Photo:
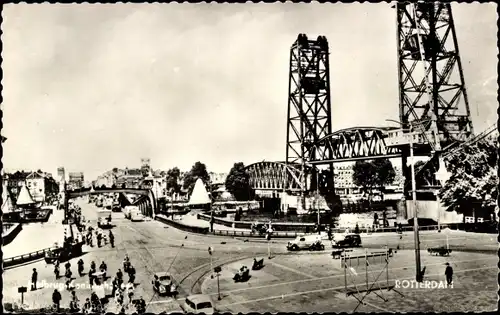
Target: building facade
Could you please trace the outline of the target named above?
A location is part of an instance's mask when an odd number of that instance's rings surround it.
[[[82,172],[70,172],[69,175],[68,183],[69,189],[78,189],[83,188],[84,184],[84,173]]]
[[[218,173],[210,172],[209,174],[211,183],[214,184],[221,184],[225,183],[225,181],[227,177],[228,174],[226,173]]]
[[[41,202],[48,201],[49,198],[56,198],[59,191],[59,184],[52,176],[52,174],[39,171],[28,174],[26,178],[26,185],[32,197],[35,202]]]
[[[355,201],[360,199],[364,196],[361,188],[354,184],[353,175],[354,173],[353,168],[355,163],[339,163],[334,165],[334,178],[335,190],[338,195],[342,198],[349,199]],[[404,179],[402,172],[402,168],[396,165],[392,165],[396,174],[394,181],[389,185],[386,186],[385,189],[394,193],[399,193],[403,191]]]
[[[110,188],[114,186],[116,187],[117,181],[116,183],[117,178],[116,174],[112,171],[108,171],[101,175],[97,177],[97,178],[94,184],[95,187],[101,187],[103,186],[107,188]]]

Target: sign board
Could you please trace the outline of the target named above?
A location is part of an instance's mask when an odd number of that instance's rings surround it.
[[[214,269],[214,272],[218,273],[221,272],[221,267],[220,266],[216,266]]]
[[[397,129],[399,130],[394,130],[388,131],[388,137],[384,139],[386,146],[398,146],[409,145],[411,141],[414,144],[425,144],[434,139],[433,135],[434,134],[430,131],[425,132],[425,136],[420,132],[404,133],[402,129]]]
[[[21,286],[22,287],[18,287],[18,293],[26,293],[27,291],[27,287]]]

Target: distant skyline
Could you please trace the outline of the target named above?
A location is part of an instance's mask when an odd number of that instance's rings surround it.
[[[65,166],[66,172],[83,171],[89,181],[111,168],[140,167],[140,158],[149,157],[153,168],[167,170],[173,166],[187,172],[196,161],[204,162],[210,172],[228,172],[234,162],[282,161],[285,157],[286,119],[290,46],[301,32],[313,39],[322,34],[329,40],[333,130],[356,126],[390,126],[386,119],[398,119],[396,28],[395,10],[388,4],[308,4],[269,4],[80,4],[8,4],[3,7],[3,125],[2,135],[8,138],[3,145],[3,162],[6,169],[41,169],[56,175],[58,166]],[[452,6],[475,132],[479,133],[497,121],[497,23],[496,4],[453,4]]]

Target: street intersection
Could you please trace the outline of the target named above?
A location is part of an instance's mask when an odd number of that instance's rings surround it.
[[[112,213],[113,233],[115,237],[115,249],[108,244],[100,248],[84,246],[83,260],[86,272],[92,260],[98,265],[104,260],[108,266],[108,275],[113,276],[122,266],[123,258],[128,254],[132,264],[137,269],[135,296],[144,298],[147,304],[147,311],[152,313],[181,311],[180,305],[185,297],[191,294],[203,293],[211,295],[218,310],[233,312],[254,312],[305,311],[310,312],[339,311],[352,312],[359,303],[352,297],[346,297],[344,290],[344,274],[339,261],[332,258],[328,245],[324,252],[287,252],[285,239],[273,239],[269,244],[263,239],[250,239],[191,234],[181,231],[157,221],[147,219],[142,222],[132,222],[124,218],[122,212]],[[373,294],[366,295],[364,302],[357,310],[362,312],[403,311],[486,311],[496,309],[496,265],[498,261],[496,239],[490,235],[455,232],[447,233],[425,232],[421,235],[422,265],[427,267],[426,279],[439,281],[444,279],[444,264],[449,261],[455,270],[454,288],[442,289],[399,289],[403,296],[394,291],[384,292],[387,303]],[[45,287],[25,294],[24,303],[34,308],[50,305],[54,283],[65,284],[63,279],[55,280],[52,265],[47,265],[43,260],[4,271],[4,302],[19,302],[20,296],[16,291],[20,285],[28,287],[32,269],[37,268],[39,281],[45,281]],[[381,234],[362,235],[363,247],[370,249],[400,248],[390,260],[390,280],[414,279],[414,255],[411,232],[401,236],[394,233]],[[151,285],[153,273],[161,271],[170,271],[178,285],[179,293],[177,299],[156,296]],[[243,264],[251,268],[253,258],[264,258],[264,269],[250,272],[251,277],[247,282],[235,283],[231,278]],[[475,251],[454,251],[450,257],[430,256],[424,248],[445,245],[447,237],[450,248],[471,249]],[[96,207],[83,199],[76,200],[90,225],[96,226]],[[81,305],[91,294],[86,275],[75,280],[80,285],[77,292]],[[211,269],[219,264],[222,268],[219,279],[221,301],[218,300],[217,277],[212,277]],[[375,262],[369,273],[371,283],[383,267]],[[62,289],[62,307],[67,307],[70,300],[69,291]],[[364,274],[363,268],[355,266],[360,274],[358,279],[349,280],[351,285],[362,281]],[[117,313],[114,303],[110,302],[106,311]],[[79,258],[71,259],[73,274],[76,274],[76,262]],[[209,246],[213,248],[212,264],[208,250]],[[270,251],[272,259],[267,258]]]

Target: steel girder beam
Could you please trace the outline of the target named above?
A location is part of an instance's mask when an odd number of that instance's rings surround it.
[[[300,177],[305,175],[301,171],[301,166],[296,164],[286,164],[282,162],[259,162],[247,166],[245,169],[250,178],[249,179],[250,184],[253,189],[268,190],[304,191],[307,187],[302,186],[306,180]]]
[[[75,191],[69,190],[65,191],[65,207],[69,206],[66,204],[69,199],[76,198],[81,196],[108,193],[127,193],[134,194],[147,197],[152,207],[152,213],[148,213],[148,215],[154,217],[157,212],[158,208],[157,204],[156,199],[151,189],[147,189],[125,188],[95,188],[92,193],[89,187],[88,189],[82,189]]]
[[[290,53],[289,86],[287,128],[286,159],[284,163],[301,165],[301,173],[300,177],[303,182],[300,187],[306,187],[306,164],[312,156],[315,160],[316,152],[314,144],[320,139],[331,133],[331,112],[329,66],[329,49],[326,37],[320,36],[315,40],[309,40],[305,34],[300,34],[291,48]]]
[[[400,121],[404,124],[428,121],[423,127],[422,132],[431,130],[431,121],[435,123],[440,145],[442,149],[456,142],[467,140],[473,133],[470,111],[455,28],[450,3],[406,3],[398,2],[397,7],[398,59],[400,102]],[[428,139],[432,148],[436,149],[433,144],[434,139]]]
[[[389,130],[393,130],[395,128],[361,127],[356,127],[337,131],[319,140],[316,146],[316,151],[319,153],[315,160],[311,158],[310,164],[325,164],[337,162],[344,162],[367,159],[384,158],[391,158],[401,156],[401,152],[398,148],[386,146],[385,139]]]

